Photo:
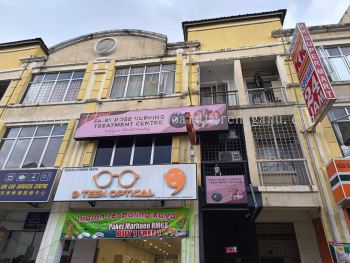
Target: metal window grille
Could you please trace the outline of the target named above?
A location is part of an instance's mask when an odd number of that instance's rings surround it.
[[[132,97],[154,95],[171,94],[174,92],[175,80],[175,64],[160,64],[156,65],[149,65],[128,67],[122,68],[117,68],[110,96],[112,98]]]
[[[256,223],[256,230],[258,242],[258,246],[260,261],[262,263],[284,262],[297,263],[301,262],[293,224],[289,223]]]
[[[78,94],[80,86],[82,82],[84,74],[84,71],[70,71],[68,72],[49,73],[41,74],[36,74],[32,79],[28,86],[27,91],[22,101],[23,104],[34,103],[47,103],[54,102],[71,101],[75,100]]]
[[[220,171],[221,175],[245,175],[247,179],[249,176],[249,172],[247,162],[247,155],[242,120],[239,118],[235,124],[229,124],[229,131],[213,132],[209,132],[201,135],[200,138],[201,151],[202,167],[202,172],[203,176],[211,176],[215,175],[214,168],[216,165],[220,167]]]
[[[275,116],[273,117],[267,117],[251,118],[252,131],[256,149],[256,156],[261,183],[265,185],[304,185],[309,184],[309,178],[306,163],[297,135],[293,122],[293,116]]]

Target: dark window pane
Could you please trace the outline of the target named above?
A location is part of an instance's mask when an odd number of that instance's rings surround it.
[[[1,81],[0,84],[0,99],[2,98],[5,93],[7,89],[10,84],[11,81]]]
[[[339,130],[341,134],[342,140],[344,145],[350,146],[350,122],[339,122],[338,124]]]
[[[334,48],[328,48],[326,49],[330,57],[331,56],[339,56],[340,54],[340,52],[338,48],[336,47]]]
[[[33,78],[32,82],[34,83],[38,83],[42,81],[44,76],[43,74],[41,75],[35,75]]]
[[[45,145],[47,141],[47,138],[43,138],[37,139],[39,138],[35,139],[34,139],[31,145],[27,155],[24,162],[22,166],[22,168],[34,168],[38,167],[39,162],[41,157],[44,150]]]
[[[33,136],[36,126],[29,126],[31,127],[26,127],[22,128],[21,132],[20,133],[19,137],[29,137]]]
[[[150,137],[145,137],[143,138],[137,138],[136,141],[135,149],[134,153],[133,164],[150,164],[150,160],[152,148],[152,138]]]
[[[84,77],[84,71],[75,71],[73,75],[73,79],[82,78]]]
[[[348,117],[342,118],[343,117],[347,115],[345,109],[346,108],[334,108],[332,109],[331,110],[331,116],[332,120],[348,120]],[[341,118],[343,119],[340,119]]]
[[[116,76],[123,75],[128,75],[129,71],[129,68],[119,68],[121,69],[117,69],[116,72]]]
[[[83,80],[72,80],[67,92],[67,94],[65,100],[66,101],[71,101],[75,100],[78,94],[82,81]]]
[[[132,69],[131,67],[130,74],[143,74],[144,72],[144,67],[133,67]]]
[[[58,73],[53,73],[49,74],[46,74],[45,79],[44,77],[44,81],[49,81],[56,80],[56,79],[58,75]]]
[[[4,140],[1,142],[0,151],[0,169],[1,169],[10,151],[13,144],[14,140]]]
[[[113,163],[113,165],[128,165],[130,164],[130,160],[132,148],[133,140],[132,138],[120,138],[122,139],[118,139],[117,142],[114,158]]]
[[[43,167],[53,167],[59,150],[63,137],[57,137],[55,138],[51,138],[46,149],[45,154],[42,161],[40,166]]]
[[[61,72],[59,75],[58,79],[61,80],[70,79],[72,75],[72,72]]]
[[[39,91],[36,97],[34,102],[47,102],[53,87],[55,82],[49,82],[45,83],[45,81],[41,86]]]
[[[105,166],[110,165],[111,158],[114,144],[114,141],[112,140],[101,140],[100,142],[99,140],[98,146],[95,157],[94,166]]]
[[[5,168],[20,168],[21,163],[23,159],[25,153],[28,147],[30,140],[31,139],[18,139],[16,143],[14,148],[6,165]]]
[[[153,160],[153,164],[160,164],[171,163],[171,156],[172,142],[172,138],[168,136],[158,136],[160,137],[156,137],[155,144]]]
[[[52,125],[47,125],[45,126],[39,126],[36,132],[35,136],[49,136],[52,128]]]
[[[350,47],[341,47],[341,50],[344,55],[350,54]]]
[[[50,102],[55,102],[62,101],[66,92],[69,82],[68,80],[64,81],[58,81],[55,86],[50,98]]]
[[[7,130],[7,134],[4,136],[7,138],[12,138],[17,137],[17,136],[19,132],[20,128],[11,128]]]
[[[54,127],[54,131],[53,129],[52,135],[64,135],[66,130],[67,125],[63,124],[65,125],[55,125]]]

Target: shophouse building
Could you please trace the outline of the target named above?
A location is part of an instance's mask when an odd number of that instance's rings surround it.
[[[308,28],[331,79],[338,100],[325,118],[312,128],[300,86],[289,52],[292,30],[282,30],[286,9],[269,12],[183,22],[184,42],[168,43],[166,35],[139,30],[111,30],[80,36],[60,43],[48,49],[40,39],[0,44],[0,85],[6,90],[1,101],[1,137],[0,162],[1,166],[0,213],[0,262],[20,257],[42,263],[75,262],[191,263],[196,262],[330,262],[329,242],[350,242],[345,197],[337,202],[327,171],[328,162],[333,158],[342,158],[348,155],[348,82],[350,74],[347,54],[350,32],[346,23]]]

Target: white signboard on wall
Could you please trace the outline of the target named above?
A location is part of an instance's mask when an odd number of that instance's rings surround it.
[[[126,166],[110,167],[94,167],[72,168],[64,168],[61,177],[55,196],[54,201],[87,201],[110,200],[174,200],[197,199],[197,193],[196,170],[196,164],[173,164],[169,165]]]

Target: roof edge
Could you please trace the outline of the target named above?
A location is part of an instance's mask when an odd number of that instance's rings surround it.
[[[85,40],[98,38],[101,37],[108,37],[122,35],[127,35],[142,36],[150,38],[157,39],[161,41],[167,42],[167,36],[165,35],[149,31],[140,30],[134,29],[116,29],[114,30],[108,30],[91,33],[83,35],[73,38],[67,40],[59,43],[49,48],[49,53],[51,53],[64,48],[71,45],[81,42]]]
[[[42,38],[38,37],[40,38],[36,38],[30,39],[22,40],[10,42],[0,43],[0,48],[4,47],[8,47],[23,46],[33,45],[37,44],[38,45],[43,49],[47,56],[49,52],[49,50]]]
[[[242,20],[246,20],[254,18],[267,17],[272,17],[276,16],[280,18],[281,24],[283,25],[287,10],[288,9],[279,9],[279,10],[264,12],[247,14],[231,16],[215,18],[198,20],[190,21],[186,21],[182,22],[183,33],[184,35],[184,40],[187,41],[187,28],[190,26],[196,26],[210,24],[227,22],[232,21]]]

